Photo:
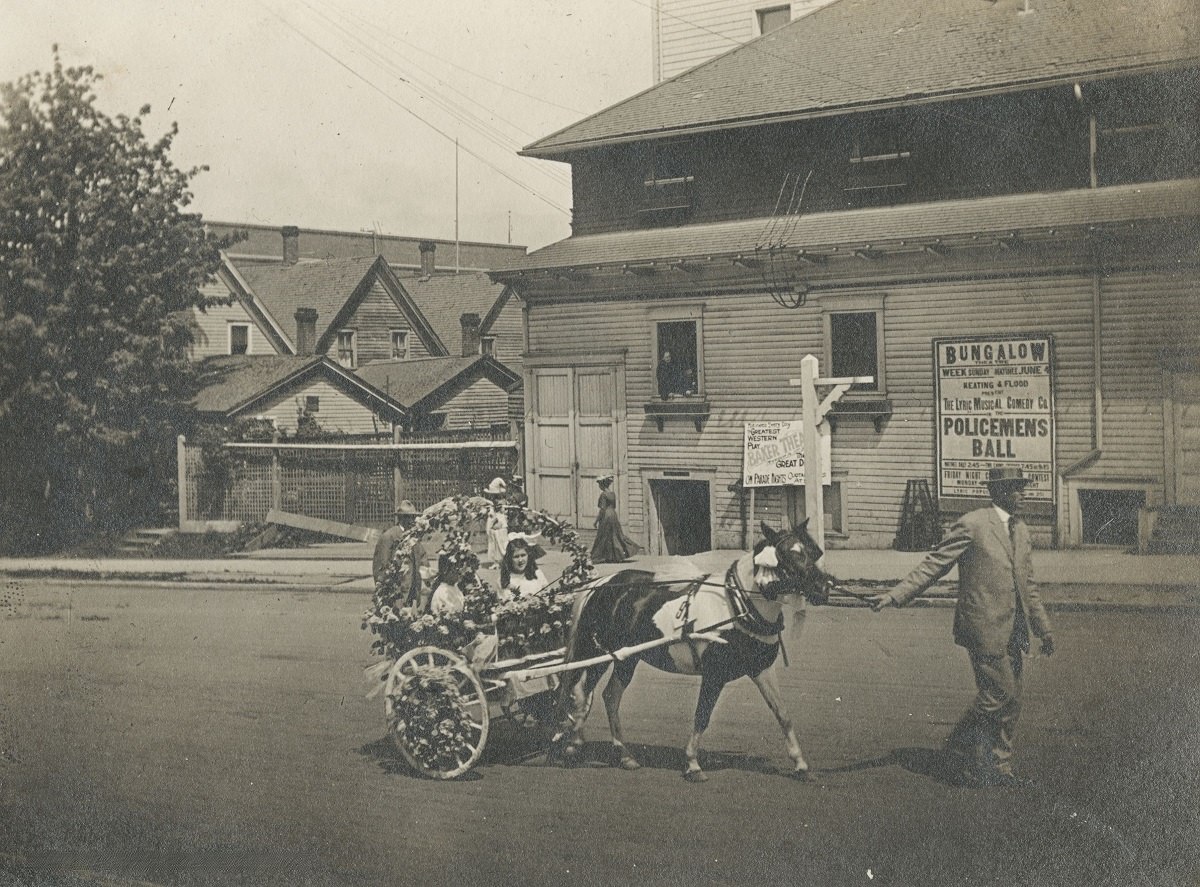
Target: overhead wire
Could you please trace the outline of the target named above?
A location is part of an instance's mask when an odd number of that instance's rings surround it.
[[[386,72],[417,90],[419,97],[429,102],[453,118],[461,125],[474,131],[510,156],[516,155],[521,146],[500,129],[467,108],[461,106],[439,94],[438,91],[394,62],[389,54],[371,45],[341,23],[331,18],[304,0],[300,0],[301,4],[319,16],[329,25],[342,34],[357,47],[356,51],[375,63]],[[558,169],[527,163],[524,168],[538,172],[558,187],[570,187],[569,175]],[[464,98],[487,111],[485,107],[464,94]],[[437,75],[416,66],[418,70],[437,79]],[[519,131],[519,127],[504,119],[493,115]]]
[[[409,107],[382,87],[331,52],[262,0],[256,1],[284,25],[340,67],[381,95],[389,102],[413,117],[438,134],[450,141],[454,141],[460,150],[479,161],[505,179],[558,212],[570,217],[571,211],[555,202],[537,189],[518,179],[489,160],[478,152],[463,144],[443,129]]]

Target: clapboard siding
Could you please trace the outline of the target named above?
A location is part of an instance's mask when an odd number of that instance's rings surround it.
[[[509,299],[485,334],[496,338],[495,349],[493,356],[499,362],[519,374],[523,366],[523,353],[525,349],[523,318],[523,304],[520,299],[514,296]]]
[[[269,339],[262,333],[241,304],[236,302],[230,305],[212,305],[202,312],[197,309],[192,312],[196,326],[192,350],[193,359],[200,359],[211,356],[229,354],[229,325],[235,323],[250,324],[248,354],[275,354],[275,349]],[[202,293],[209,298],[228,298],[228,291],[219,284],[212,284],[202,288]]]
[[[850,298],[873,297],[883,301],[886,392],[894,412],[878,434],[869,422],[842,420],[832,440],[832,468],[845,486],[847,546],[886,547],[896,534],[907,479],[933,479],[935,473],[933,338],[945,336],[978,336],[1029,333],[1051,334],[1055,341],[1056,459],[1059,469],[1087,454],[1092,446],[1092,277],[1073,275],[862,287],[844,295],[822,295],[796,311],[785,311],[762,294],[708,296],[703,310],[705,385],[712,412],[699,433],[688,421],[669,421],[663,433],[643,415],[642,405],[654,397],[650,328],[655,319],[642,301],[612,301],[570,306],[538,304],[530,308],[530,351],[582,354],[597,348],[624,350],[628,420],[625,447],[628,477],[622,492],[631,531],[644,536],[646,515],[641,476],[644,469],[683,468],[716,470],[713,505],[716,527],[715,545],[740,545],[741,519],[738,501],[726,488],[741,475],[743,423],[750,420],[791,419],[800,416],[799,390],[788,383],[799,376],[801,356],[813,352],[824,362],[822,314]],[[783,508],[782,490],[760,490],[755,493],[755,518],[779,519]],[[1037,528],[1043,545],[1050,539],[1049,525]],[[1161,459],[1161,420],[1158,449]]]
[[[262,406],[255,414],[272,419],[280,430],[293,435],[297,430],[299,411],[304,408],[307,396],[319,397],[319,410],[313,415],[323,430],[343,432],[349,434],[381,433],[390,430],[390,425],[367,408],[325,381],[317,381],[290,390]]]
[[[355,334],[358,366],[371,361],[391,358],[391,330],[409,330],[408,342],[409,358],[416,359],[431,356],[426,346],[405,315],[380,282],[376,281],[352,314],[340,328],[354,330]],[[337,342],[335,334],[331,339],[326,353],[334,360],[337,355]]]
[[[755,10],[785,5],[771,0],[659,0],[657,61],[656,70],[658,80],[668,79],[754,38],[757,34]],[[796,0],[790,4],[793,20],[826,4],[831,0]]]
[[[1193,346],[1200,341],[1200,277],[1194,273],[1125,273],[1104,277],[1101,282],[1103,435],[1100,458],[1081,475],[1091,479],[1132,477],[1152,479],[1154,497],[1161,497],[1164,483],[1163,349]]]

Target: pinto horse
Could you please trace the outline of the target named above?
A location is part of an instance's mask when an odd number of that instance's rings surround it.
[[[698,761],[699,744],[724,685],[746,675],[754,682],[780,725],[796,776],[806,776],[808,768],[780,694],[776,663],[780,651],[784,602],[800,603],[800,597],[814,604],[824,604],[835,581],[815,565],[824,552],[806,531],[807,521],[789,531],[775,531],[762,523],[763,540],[730,566],[724,577],[664,580],[649,571],[625,570],[587,585],[576,599],[567,647],[567,662],[580,662],[607,656],[604,660],[568,672],[562,683],[560,701],[565,715],[551,745],[569,762],[578,756],[583,744],[581,730],[591,708],[595,687],[611,665],[613,673],[603,693],[615,752],[622,769],[636,770],[640,765],[624,745],[619,714],[621,698],[640,660],[667,672],[701,676],[701,685],[692,734],[686,748],[685,778],[696,783],[708,780]]]

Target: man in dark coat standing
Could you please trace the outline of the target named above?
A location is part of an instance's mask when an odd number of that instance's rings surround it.
[[[987,485],[992,504],[963,515],[940,544],[927,555],[924,561],[892,590],[869,599],[876,613],[889,605],[901,607],[922,593],[957,564],[959,568],[959,590],[954,622],[954,641],[968,651],[977,687],[976,699],[946,740],[947,753],[961,780],[978,785],[1013,784],[1012,759],[1014,735],[1021,708],[1023,654],[1028,652],[1030,632],[1041,639],[1041,653],[1051,655],[1055,649],[1049,620],[1033,579],[1030,533],[1020,516],[1024,502],[1024,488],[1029,482],[1019,467],[990,468]]]
[[[373,555],[373,577],[377,586],[386,574],[397,549],[404,537],[411,530],[419,512],[409,500],[404,499],[395,510],[396,525],[382,532],[376,544]],[[421,568],[426,557],[425,549],[419,539],[414,542],[404,568],[404,581],[407,592],[404,604],[410,606],[422,602],[423,594]]]

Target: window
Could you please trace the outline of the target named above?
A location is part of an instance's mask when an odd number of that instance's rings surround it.
[[[485,355],[494,356],[495,352],[496,336],[483,336],[480,340],[480,354]]]
[[[396,359],[408,359],[408,332],[403,330],[391,330],[391,358]]]
[[[240,355],[249,353],[249,324],[231,324],[229,327],[229,353],[232,355]]]
[[[1138,489],[1079,489],[1078,494],[1081,522],[1081,540],[1083,545],[1101,545],[1129,547],[1138,545],[1138,511],[1146,506],[1146,491]]]
[[[780,6],[756,10],[757,34],[761,36],[769,33],[791,22],[791,9],[789,4]]]
[[[1194,100],[1198,84],[1194,75],[1174,73],[1162,75],[1122,79],[1084,86],[1084,97],[1093,101],[1096,124],[1096,184],[1103,186],[1194,177],[1200,168],[1194,147],[1200,132],[1196,119]]]
[[[899,115],[893,114],[866,116],[855,127],[850,151],[847,181],[844,190],[848,205],[854,207],[877,206],[894,203],[907,188],[911,177],[911,153],[908,147],[907,135]]]
[[[651,227],[665,227],[681,225],[687,222],[691,214],[693,177],[689,175],[691,162],[680,143],[664,142],[652,142],[647,147],[643,200],[643,204],[638,211],[640,224]]]
[[[306,414],[311,415],[319,412],[320,408],[320,400],[319,396],[313,395],[307,395],[305,398],[305,403],[304,410]]]
[[[835,476],[830,484],[822,487],[822,501],[824,513],[824,526],[826,534],[846,535],[844,519],[846,510],[843,496],[845,484]],[[785,505],[787,517],[792,526],[797,526],[806,519],[806,505],[805,486],[786,486],[786,500]]]
[[[883,301],[881,296],[841,299],[836,309],[825,309],[824,326],[826,359],[821,374],[828,377],[873,376],[874,382],[852,385],[849,394],[859,393],[875,397],[884,397],[886,392],[883,344]]]
[[[356,364],[355,356],[355,335],[354,331],[348,330],[343,330],[338,332],[337,341],[337,362],[342,366],[348,368],[354,368]]]
[[[657,394],[663,401],[675,396],[695,395],[700,392],[697,322],[693,320],[661,321],[656,324],[656,359],[655,374]]]

